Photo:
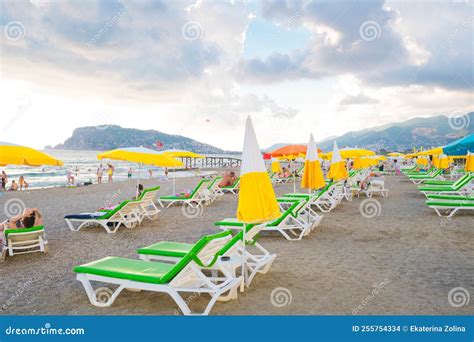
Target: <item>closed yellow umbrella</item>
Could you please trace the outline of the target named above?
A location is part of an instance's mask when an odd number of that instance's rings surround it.
[[[474,153],[471,153],[469,150],[466,157],[465,171],[468,172],[474,172]]]
[[[332,181],[337,181],[348,178],[348,173],[346,168],[346,164],[344,160],[342,158],[340,153],[336,142],[334,142],[334,147],[333,149],[331,163],[329,171],[327,176],[328,178],[334,180]]]
[[[439,168],[439,164],[440,160],[439,156],[435,155],[434,155],[432,159],[432,163],[434,167]]]
[[[449,168],[449,158],[445,154],[441,154],[439,158],[438,167],[440,169],[445,169]]]
[[[309,190],[309,191],[321,188],[325,186],[324,176],[322,171],[317,148],[312,134],[311,133],[308,146],[304,168],[303,179],[302,177],[301,187]]]
[[[242,161],[240,177],[240,187],[237,214],[238,220],[249,224],[254,223],[259,223],[272,220],[281,216],[281,214],[269,176],[266,170],[250,117],[248,117],[246,123],[246,127],[242,157]]]
[[[31,148],[8,143],[0,142],[0,166],[13,165],[38,166],[44,165],[53,166],[62,166],[63,162],[50,156],[47,154]]]
[[[425,157],[418,157],[416,161],[416,164],[421,165],[428,165],[428,163],[429,163],[427,158]]]
[[[272,158],[271,167],[271,172],[276,173],[280,173],[281,171],[281,166],[278,160]]]

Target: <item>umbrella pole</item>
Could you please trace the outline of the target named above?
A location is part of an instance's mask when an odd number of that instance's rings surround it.
[[[175,193],[175,179],[174,170],[176,169],[173,169],[172,180],[172,188],[173,192],[172,190],[173,196]]]
[[[141,172],[141,163],[138,163],[139,168],[138,173],[137,185],[136,190],[136,197],[138,200],[139,192],[140,176]]]
[[[243,277],[241,285],[241,292],[243,292],[245,290],[246,278],[245,261],[246,255],[245,256],[246,250],[245,251],[246,243],[246,236],[247,224],[245,224],[243,228],[243,239],[242,243],[243,243],[242,262],[241,268],[242,270],[242,277]]]

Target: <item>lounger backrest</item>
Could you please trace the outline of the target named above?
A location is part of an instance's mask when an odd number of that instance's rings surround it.
[[[452,185],[453,189],[457,190],[461,187],[468,183],[472,178],[472,175],[468,174],[465,174],[464,176],[459,179]]]
[[[147,203],[151,202],[155,199],[156,195],[160,188],[160,186],[157,186],[157,187],[145,189],[142,193],[138,199],[141,200],[145,203]]]
[[[101,217],[101,220],[105,218],[111,221],[118,220],[122,219],[123,216],[128,215],[129,215],[140,210],[139,207],[142,202],[143,201],[136,200],[134,201],[126,201],[121,204],[113,210],[107,214]]]
[[[221,176],[216,176],[211,183],[210,185],[209,183],[208,189],[212,191],[216,187],[217,187],[218,182],[224,178]]]
[[[189,198],[193,198],[197,195],[203,190],[204,190],[203,184],[209,181],[209,179],[202,179],[196,186],[191,193],[189,197]]]
[[[268,226],[277,226],[290,215],[294,217],[298,216],[294,214],[294,211],[299,209],[298,208],[302,205],[304,205],[305,201],[304,199],[299,199],[296,201],[282,213],[282,215],[277,219],[268,224]]]
[[[185,256],[182,257],[166,275],[161,278],[161,283],[167,283],[172,281],[187,266],[192,262],[196,263],[200,266],[210,266],[214,260],[217,253],[232,237],[230,231],[224,231],[219,233],[202,237]]]
[[[36,226],[34,227],[29,228],[11,229],[6,229],[4,232],[5,237],[10,239],[14,238],[16,240],[29,240],[43,234],[44,232],[44,226]]]

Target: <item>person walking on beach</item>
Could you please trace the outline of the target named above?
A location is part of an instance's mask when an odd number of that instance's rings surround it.
[[[66,172],[67,179],[68,183],[68,185],[73,185],[74,183],[74,178],[73,173],[69,168]]]
[[[28,184],[25,180],[23,175],[21,175],[19,179],[20,190],[23,190],[23,187],[26,191],[28,188]]]
[[[108,168],[107,172],[108,176],[108,182],[110,183],[114,182],[113,181],[114,168],[112,164],[108,164]]]
[[[100,164],[97,170],[97,181],[99,185],[100,183],[101,185],[103,176],[104,170],[104,168],[102,164]]]
[[[130,179],[132,178],[132,173],[133,171],[131,167],[130,167],[128,171],[128,172],[127,176],[129,180]]]

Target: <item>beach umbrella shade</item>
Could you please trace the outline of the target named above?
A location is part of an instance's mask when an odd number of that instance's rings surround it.
[[[417,158],[416,163],[416,164],[421,165],[428,165],[429,163],[427,158],[425,157],[421,157],[421,156]]]
[[[62,166],[63,162],[47,154],[32,148],[22,146],[9,143],[0,142],[0,166],[14,165],[35,166],[40,166],[44,165],[53,166]]]
[[[364,169],[366,167],[363,161],[363,158],[359,157],[355,157],[353,161],[353,169],[356,170]]]
[[[394,157],[399,157],[404,156],[404,154],[397,152],[392,152],[387,154],[389,155],[387,156]]]
[[[461,139],[455,141],[443,147],[443,153],[449,156],[452,156],[467,155],[468,151],[474,151],[474,134],[471,134]]]
[[[253,126],[249,116],[246,121],[240,178],[240,187],[237,212],[236,214],[238,221],[246,223],[243,232],[243,244],[245,249],[245,233],[248,224],[257,224],[270,221],[276,219],[281,216],[281,213],[272,184],[264,163]],[[245,261],[242,257],[242,273],[245,279]]]
[[[466,158],[465,171],[468,172],[474,172],[474,153],[468,152]]]
[[[298,156],[306,156],[307,146],[303,145],[299,145],[295,144],[296,145],[287,145],[277,149],[271,152],[270,153],[272,157],[283,157],[294,156],[296,157],[292,159],[294,159]]]
[[[170,156],[176,158],[197,158],[201,159],[206,157],[203,155],[192,152],[191,151],[181,150],[171,149],[173,150],[169,150],[161,151],[162,154]]]
[[[150,149],[142,147],[130,147],[126,148],[121,148],[100,153],[97,156],[99,160],[107,159],[131,162],[138,163],[139,167],[138,180],[137,185],[140,181],[140,177],[141,165],[144,164],[151,165],[159,167],[179,167],[184,166],[182,162],[172,157]]]
[[[441,169],[445,169],[449,168],[449,160],[447,155],[443,154],[439,157],[438,166],[438,168]]]
[[[303,176],[301,184],[301,187],[309,190],[309,191],[321,188],[325,186],[325,183],[317,148],[312,134],[311,133],[308,146],[304,168]]]
[[[344,160],[342,158],[337,145],[337,142],[334,142],[334,146],[333,149],[331,162],[330,167],[328,174],[328,178],[334,180],[332,181],[337,181],[348,178],[348,173],[346,168],[346,164]]]
[[[377,154],[373,151],[365,149],[353,148],[345,148],[338,150],[342,159],[352,159],[358,157],[374,156]],[[325,159],[329,160],[333,159],[333,152],[330,152],[324,155]]]

